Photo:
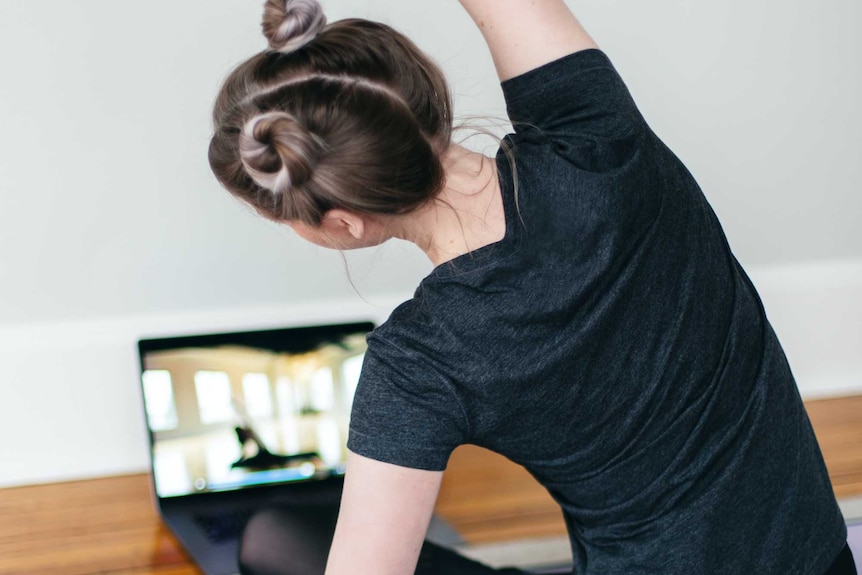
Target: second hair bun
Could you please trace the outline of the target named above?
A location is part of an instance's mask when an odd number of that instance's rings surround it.
[[[246,123],[240,136],[239,147],[241,161],[248,175],[260,186],[278,196],[283,194],[292,187],[304,185],[312,176],[322,149],[318,140],[291,115],[283,112],[267,112],[251,118]]]

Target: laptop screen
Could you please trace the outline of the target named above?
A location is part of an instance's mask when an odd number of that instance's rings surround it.
[[[321,479],[342,475],[345,470],[347,430],[351,405],[366,348],[365,336],[374,326],[370,323],[348,324],[139,340],[144,402],[151,441],[154,484],[158,497],[176,497],[195,493],[236,490],[244,487]]]

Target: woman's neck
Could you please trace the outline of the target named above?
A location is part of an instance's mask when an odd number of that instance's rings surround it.
[[[400,237],[414,243],[423,250],[435,266],[482,247],[501,240],[505,234],[506,223],[496,164],[492,159],[454,144],[444,155],[445,184],[443,189],[429,205],[405,216]]]

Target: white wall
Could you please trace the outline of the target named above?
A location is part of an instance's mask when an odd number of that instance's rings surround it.
[[[104,0],[0,3],[0,336],[0,486],[136,470],[146,464],[134,343],[142,334],[251,327],[354,317],[383,317],[397,298],[407,295],[430,267],[414,247],[396,242],[377,251],[348,255],[352,277],[369,306],[351,288],[340,256],[300,242],[289,233],[254,217],[217,186],[206,164],[210,106],[221,79],[235,63],[265,46],[258,30],[260,3],[219,0],[152,1],[141,7]],[[696,3],[673,0],[586,0],[571,3],[619,68],[653,128],[676,150],[699,180],[723,222],[737,254],[758,285],[805,393],[810,396],[859,391],[862,270],[861,193],[862,6],[857,0]],[[439,61],[451,79],[460,113],[503,117],[503,106],[490,61],[478,35],[455,1],[328,0],[329,19],[353,15],[377,18],[401,28]]]

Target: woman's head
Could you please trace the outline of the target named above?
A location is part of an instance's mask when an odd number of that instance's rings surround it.
[[[343,210],[360,215],[405,214],[431,201],[442,187],[444,175],[440,157],[449,145],[452,127],[450,95],[441,71],[408,39],[387,26],[363,20],[344,20],[327,25],[317,0],[267,0],[262,27],[271,47],[239,65],[227,78],[217,98],[213,115],[215,130],[209,149],[210,164],[219,181],[232,193],[252,205],[259,213],[273,220],[318,225],[329,210]]]

